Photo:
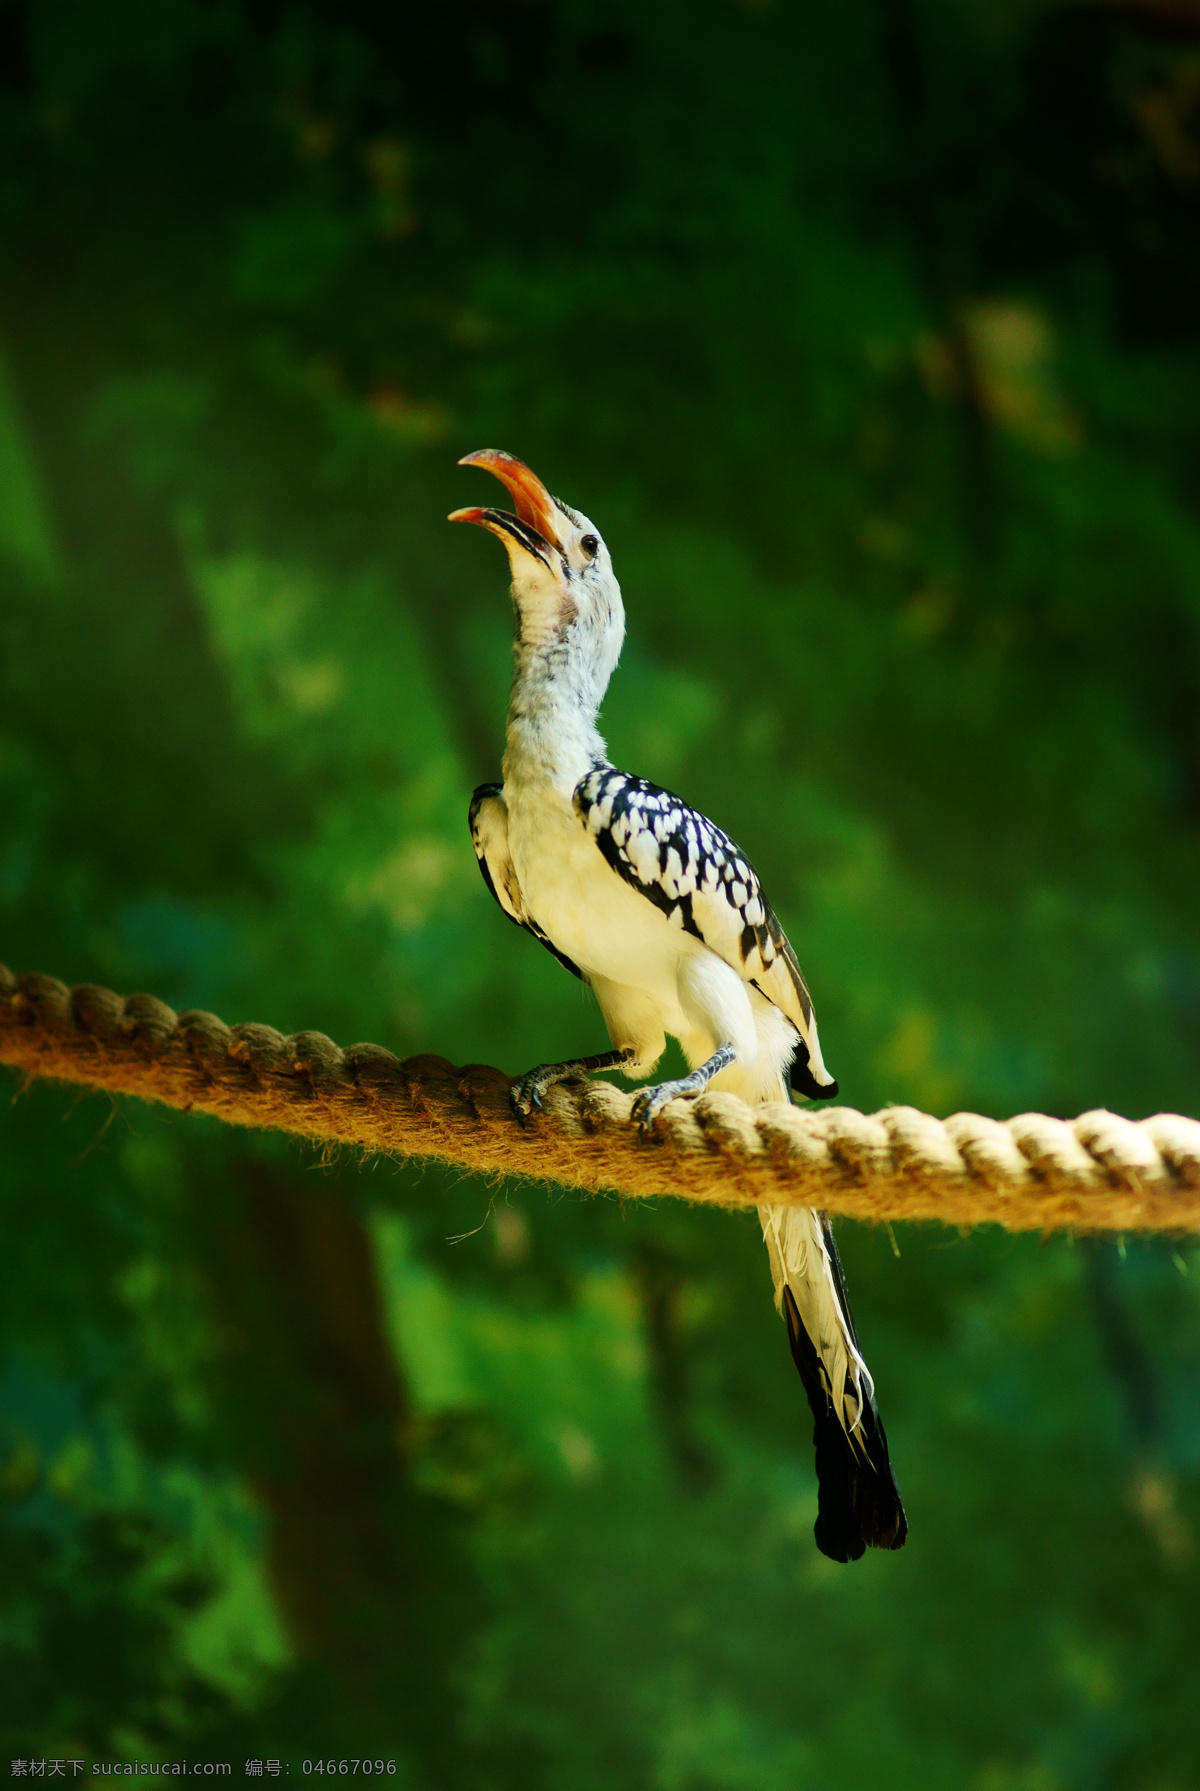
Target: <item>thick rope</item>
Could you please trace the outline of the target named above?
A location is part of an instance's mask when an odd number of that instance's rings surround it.
[[[203,1010],[178,1014],[151,995],[123,997],[91,985],[70,988],[43,974],[15,977],[0,964],[0,1062],[41,1078],[129,1094],[248,1127],[274,1129],[379,1153],[437,1159],[492,1176],[514,1175],[630,1196],[672,1195],[706,1204],[743,1208],[762,1202],[809,1205],[872,1220],[936,1219],[965,1226],[991,1221],[1012,1230],[1200,1232],[1200,1122],[1171,1114],[1134,1123],[1101,1110],[1068,1122],[1033,1113],[1002,1122],[966,1113],[942,1121],[905,1106],[868,1116],[847,1108],[803,1109],[782,1103],[753,1107],[724,1092],[668,1104],[651,1139],[642,1139],[630,1119],[631,1097],[608,1082],[572,1082],[548,1093],[544,1114],[521,1128],[509,1108],[510,1077],[486,1065],[457,1068],[436,1055],[399,1059],[381,1047],[363,1043],[341,1050],[323,1034],[307,1031],[288,1037],[259,1023],[230,1027]]]

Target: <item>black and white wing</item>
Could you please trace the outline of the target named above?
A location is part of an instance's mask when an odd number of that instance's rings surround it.
[[[486,784],[475,789],[469,811],[469,824],[476,855],[485,884],[504,913],[517,925],[528,931],[572,974],[584,981],[582,973],[574,962],[557,949],[537,923],[526,907],[509,849],[507,808],[501,784]]]
[[[818,1083],[807,1062],[815,1034],[813,1007],[797,958],[764,894],[756,871],[738,847],[720,828],[666,789],[608,766],[598,766],[581,781],[574,794],[576,808],[610,866],[665,913],[669,921],[699,938],[787,1016],[803,1041],[792,1070],[792,1086],[800,1092],[822,1100],[837,1096],[837,1083]]]

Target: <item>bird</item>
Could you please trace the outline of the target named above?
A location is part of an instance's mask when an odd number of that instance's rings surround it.
[[[595,993],[612,1048],[583,1058],[539,1064],[515,1080],[510,1099],[523,1124],[558,1082],[615,1069],[636,1081],[651,1076],[672,1035],[690,1066],[687,1076],[646,1084],[634,1097],[633,1116],[645,1135],[668,1102],[712,1088],[732,1091],[751,1103],[836,1097],[839,1089],[822,1056],[812,1001],[796,956],[746,855],[722,829],[665,788],[614,767],[598,727],[599,708],[621,653],[625,629],[623,599],[608,547],[592,521],[550,492],[526,464],[501,449],[465,454],[458,465],[487,471],[505,487],[514,510],[475,505],[454,510],[448,520],[479,525],[499,538],[508,553],[514,616],[513,671],[501,781],[480,785],[469,804],[469,826],[483,880],[499,907]],[[758,1208],[777,1300],[813,1418],[818,1494],[815,1540],[822,1553],[840,1563],[860,1558],[868,1547],[897,1550],[906,1540],[907,1524],[870,1375],[858,1340],[832,1225],[821,1210],[766,1204]]]

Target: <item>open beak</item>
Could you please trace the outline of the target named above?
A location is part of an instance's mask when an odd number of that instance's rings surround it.
[[[452,512],[448,520],[480,524],[503,539],[514,540],[528,552],[548,563],[548,550],[563,551],[557,523],[557,506],[543,484],[527,466],[512,455],[499,450],[482,450],[464,456],[457,464],[464,466],[477,466],[492,472],[505,486],[514,504],[516,515],[492,508],[468,507]]]

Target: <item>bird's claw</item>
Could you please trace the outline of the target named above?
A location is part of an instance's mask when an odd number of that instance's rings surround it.
[[[668,1082],[641,1089],[634,1098],[630,1115],[637,1125],[640,1137],[645,1140],[653,1135],[658,1115],[669,1102],[681,1094],[689,1092],[682,1082]]]
[[[523,1128],[534,1112],[543,1109],[542,1095],[548,1085],[539,1067],[518,1079],[510,1090],[510,1104],[516,1120]]]

